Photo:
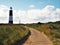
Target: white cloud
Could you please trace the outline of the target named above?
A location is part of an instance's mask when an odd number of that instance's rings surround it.
[[[35,5],[29,5],[29,8],[33,8],[31,9],[35,8]]]
[[[13,17],[14,23],[30,23],[41,22],[45,22],[43,23],[47,22],[51,22],[49,21],[53,22],[56,21],[60,21],[60,8],[55,8],[55,7],[51,5],[47,5],[47,6],[40,10],[41,9],[37,9],[33,8],[28,10],[14,10],[13,13]],[[8,19],[9,13],[8,15],[9,10],[8,12],[9,8],[7,6],[1,5],[0,6],[0,23],[6,23],[7,21],[7,24],[9,20]],[[33,5],[29,6],[32,7],[36,7]],[[3,22],[3,20],[4,20],[4,21]]]
[[[0,5],[0,23],[8,23],[8,7],[4,5]]]
[[[49,5],[44,8],[40,10],[41,9],[32,9],[28,10],[26,15],[28,15],[25,17],[29,17],[27,19],[30,23],[33,22],[39,22],[37,21],[44,22],[48,22],[52,21],[50,22],[59,21],[60,19],[59,15],[60,17],[60,9],[55,8],[54,6]],[[56,15],[56,13],[57,13],[57,14]],[[26,20],[26,22],[27,22],[27,21]]]

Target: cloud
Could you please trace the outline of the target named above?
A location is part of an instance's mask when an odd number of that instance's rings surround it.
[[[9,10],[7,6],[3,5],[0,5],[0,23],[8,23],[8,12],[9,14],[8,10]]]
[[[25,22],[26,23],[30,23],[41,22],[46,23],[47,22],[51,22],[60,21],[60,8],[55,8],[55,7],[51,5],[47,5],[47,6],[40,10],[41,9],[31,9],[27,11],[25,11],[25,13],[23,17],[26,17],[24,18],[23,18]]]
[[[34,5],[29,5],[29,8],[34,8],[36,6]]]
[[[43,22],[43,23],[50,22],[60,21],[60,8],[55,8],[55,7],[51,5],[48,5],[42,9],[36,9],[34,8],[26,10],[13,10],[13,20],[15,24],[18,23],[30,23]],[[9,17],[8,18],[9,15],[9,8],[8,7],[4,5],[0,5],[0,23],[8,23],[9,19],[8,21]],[[34,5],[30,5],[30,7],[36,7]],[[3,20],[4,20],[4,21],[3,22]]]

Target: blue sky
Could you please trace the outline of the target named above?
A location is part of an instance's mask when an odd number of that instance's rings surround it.
[[[16,23],[30,23],[43,22],[43,23],[50,22],[60,21],[60,0],[0,0],[0,23],[8,23],[9,19],[9,7],[12,6],[14,10],[13,11],[13,22]],[[3,20],[4,20],[4,21],[3,22]]]
[[[60,0],[0,0],[0,5],[7,5],[9,8],[11,6],[15,9],[20,10],[18,9],[22,10],[26,10],[29,9],[29,5],[35,5],[35,8],[38,9],[44,8],[46,5],[53,5],[57,8],[60,8],[60,4],[59,6],[60,2]]]

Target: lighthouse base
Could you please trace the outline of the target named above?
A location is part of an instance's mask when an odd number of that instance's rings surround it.
[[[13,24],[13,21],[9,21],[9,24]]]

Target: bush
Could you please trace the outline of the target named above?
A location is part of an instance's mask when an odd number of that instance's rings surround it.
[[[57,34],[56,32],[55,37],[60,39],[60,34],[58,32]]]

